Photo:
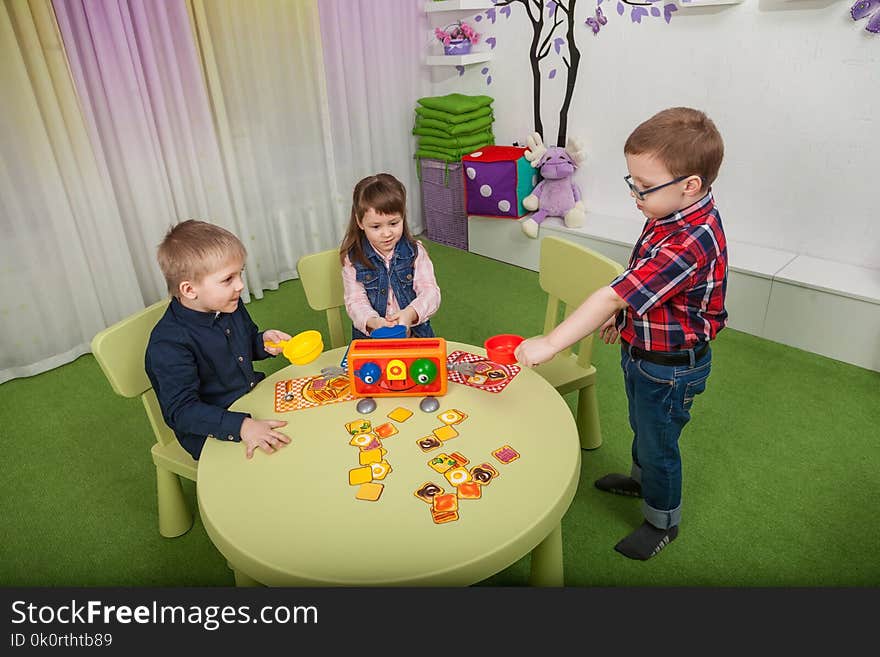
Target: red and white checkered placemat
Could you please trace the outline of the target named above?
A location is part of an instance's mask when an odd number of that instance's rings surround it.
[[[320,375],[279,381],[275,384],[275,412],[283,412],[299,410],[355,399],[351,393],[348,376],[339,376],[326,379]],[[289,396],[289,400],[284,397]]]
[[[449,381],[476,388],[493,393],[500,393],[521,370],[521,366],[495,363],[484,356],[462,351],[455,351],[447,355],[447,377]],[[473,363],[476,371],[474,375],[466,376],[450,368],[453,363]]]

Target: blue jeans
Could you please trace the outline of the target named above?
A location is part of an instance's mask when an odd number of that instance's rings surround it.
[[[645,519],[654,526],[663,529],[678,525],[681,518],[681,459],[678,442],[682,430],[690,419],[690,412],[695,396],[704,392],[711,368],[711,346],[696,361],[692,350],[682,352],[690,355],[690,363],[683,365],[661,365],[631,356],[625,345],[620,356],[629,408],[629,420],[633,432],[631,477],[641,484],[643,500],[642,506]]]

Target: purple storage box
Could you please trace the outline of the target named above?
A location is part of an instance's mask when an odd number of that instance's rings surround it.
[[[420,169],[423,214],[425,221],[427,236],[430,240],[465,250],[468,248],[467,231],[467,214],[465,210],[464,183],[461,162],[448,162],[434,159],[422,158],[417,161]]]

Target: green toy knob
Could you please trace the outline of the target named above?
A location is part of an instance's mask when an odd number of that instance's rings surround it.
[[[413,380],[417,383],[423,385],[429,384],[435,380],[438,373],[438,369],[436,363],[432,360],[424,358],[420,358],[413,362],[410,369],[410,374]]]

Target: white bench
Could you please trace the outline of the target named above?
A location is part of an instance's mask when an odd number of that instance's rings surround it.
[[[726,304],[729,314],[729,326],[738,330],[880,372],[880,270],[858,267],[755,245],[728,241],[729,271]],[[538,271],[540,238],[552,234],[589,247],[625,266],[643,224],[638,221],[588,212],[585,225],[578,229],[567,228],[558,218],[549,218],[540,225],[538,239],[530,239],[521,232],[520,221],[470,215],[468,219],[468,245],[471,252],[532,270]]]

